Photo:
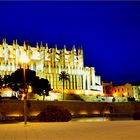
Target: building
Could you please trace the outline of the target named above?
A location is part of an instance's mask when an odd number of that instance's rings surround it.
[[[136,100],[136,101],[140,101],[140,85],[132,85],[132,89],[133,95]]]
[[[132,89],[132,85],[128,83],[127,83],[123,85],[113,86],[113,90],[112,93],[113,91],[113,96],[120,97],[133,97],[134,96],[133,93]]]
[[[132,83],[132,87],[133,97],[137,100],[135,101],[140,101],[140,82],[135,82],[137,83]]]
[[[104,96],[112,96],[113,95],[112,90],[113,92],[113,85],[112,81],[108,83],[106,82],[104,82],[102,81],[103,90]]]
[[[17,70],[20,66],[22,67],[21,63],[19,62],[19,58],[22,56],[26,56],[29,58],[30,62],[28,67],[32,70],[36,71],[36,75],[40,77],[41,78],[47,78],[50,82],[52,88],[54,92],[59,91],[61,92],[62,87],[62,83],[59,79],[59,74],[63,71],[64,71],[69,74],[70,78],[70,80],[66,82],[65,87],[66,92],[72,92],[82,94],[84,93],[89,94],[98,94],[103,93],[103,91],[101,83],[101,77],[95,75],[95,68],[93,67],[84,67],[84,58],[83,49],[81,48],[80,47],[77,51],[74,45],[72,48],[72,50],[68,51],[65,45],[63,49],[59,50],[56,45],[54,48],[49,48],[47,44],[44,47],[41,42],[40,47],[38,43],[37,43],[35,47],[31,47],[26,40],[23,45],[19,45],[15,40],[12,45],[7,44],[6,39],[3,39],[2,45],[1,43],[0,46],[0,74],[1,76],[8,75]]]
[[[113,96],[116,97],[134,97],[136,101],[140,101],[140,84],[139,83],[137,84],[133,84],[128,83],[121,85],[117,86],[113,86],[112,93],[113,91]]]
[[[113,97],[117,100],[116,101],[122,102],[123,101],[128,101],[128,100],[127,98],[133,99],[132,98],[134,97],[136,101],[140,101],[140,84],[139,82],[130,84],[131,83],[128,83],[120,85],[113,85],[113,83],[112,82],[108,83],[106,83],[102,82],[103,88],[103,90],[104,96],[109,97],[107,96]]]

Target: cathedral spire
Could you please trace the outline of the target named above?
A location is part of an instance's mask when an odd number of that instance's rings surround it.
[[[46,49],[48,52],[48,43],[46,43]]]
[[[28,40],[24,41],[24,50],[27,50],[28,48]]]
[[[2,42],[4,45],[6,42],[6,38],[4,38]]]
[[[78,48],[78,54],[83,54],[83,50],[82,46]]]
[[[36,46],[37,50],[39,50],[39,46],[37,41]]]
[[[74,44],[72,48],[74,54],[76,54],[76,49]]]
[[[76,50],[75,45],[73,45],[72,49],[75,50]]]
[[[15,40],[13,40],[13,45],[15,45]]]
[[[64,48],[66,51],[66,45],[64,43]]]
[[[16,38],[16,46],[18,44],[18,40]]]
[[[57,49],[57,44],[55,44],[55,48]]]
[[[40,43],[40,47],[43,47],[42,40]]]
[[[23,46],[24,50],[26,50],[26,45],[25,40]]]
[[[14,51],[15,49],[15,44],[16,46],[15,41],[14,39],[13,41],[13,45],[12,43],[13,47]]]
[[[41,40],[40,44],[40,48],[41,50],[45,50],[45,46],[44,48],[43,44]]]

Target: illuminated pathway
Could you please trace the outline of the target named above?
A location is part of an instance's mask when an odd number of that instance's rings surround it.
[[[0,124],[0,140],[38,140],[36,139],[43,140],[139,140],[140,138],[140,121],[105,121],[103,122],[77,122],[57,123],[30,123],[29,122],[27,126],[24,126],[24,123],[4,124]]]

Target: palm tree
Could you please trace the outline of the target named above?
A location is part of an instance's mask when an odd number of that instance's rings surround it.
[[[0,98],[1,96],[1,90],[3,86],[3,82],[4,84],[3,79],[0,75]]]
[[[3,86],[3,79],[0,75],[0,90]]]
[[[59,81],[62,81],[63,83],[63,101],[64,99],[64,93],[65,81],[69,80],[70,76],[69,78],[69,74],[68,74],[64,71],[62,71],[60,75],[59,73]]]

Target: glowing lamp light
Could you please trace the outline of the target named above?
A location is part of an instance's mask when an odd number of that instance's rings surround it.
[[[123,93],[123,94],[125,97],[128,96],[127,92]]]
[[[32,92],[32,88],[33,87],[29,86],[28,91],[28,93],[31,93]]]
[[[23,93],[22,95],[22,99],[23,101],[26,95]]]
[[[101,113],[97,110],[95,110],[91,113],[94,114],[99,114]]]
[[[103,111],[104,114],[110,114],[110,111],[108,110]]]
[[[79,114],[84,115],[84,114],[88,114],[88,112],[84,110],[83,110],[79,112]]]
[[[29,63],[29,58],[25,55],[21,55],[19,59],[20,62],[23,63]]]

